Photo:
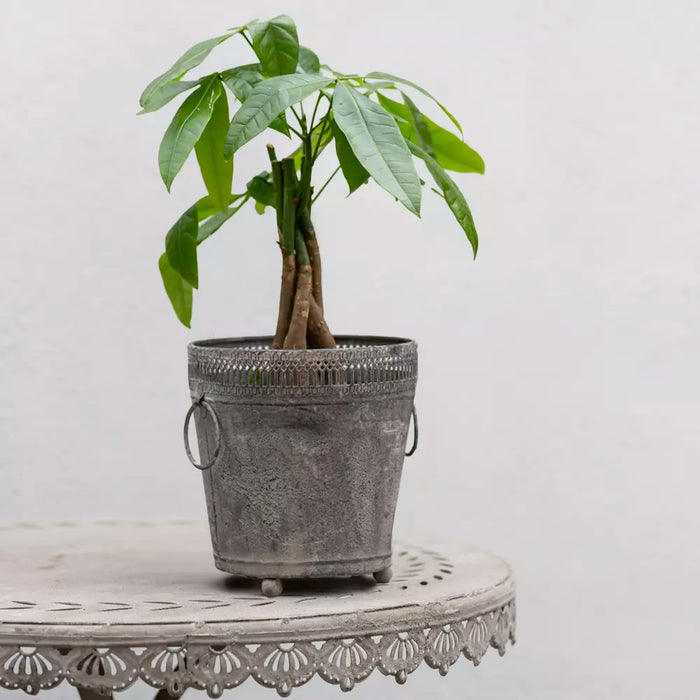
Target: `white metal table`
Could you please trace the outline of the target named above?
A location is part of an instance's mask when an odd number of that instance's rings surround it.
[[[377,669],[401,683],[424,661],[443,675],[462,655],[477,665],[490,646],[503,654],[515,631],[514,581],[509,567],[499,558],[468,548],[429,549],[397,544],[394,549],[394,579],[382,586],[363,578],[290,583],[284,596],[271,599],[260,597],[256,583],[223,574],[214,570],[206,525],[197,523],[121,523],[0,526],[0,687],[35,693],[66,681],[78,688],[83,699],[125,689],[139,679],[160,690],[160,696],[178,696],[188,687],[206,690],[212,698],[250,678],[284,696],[316,675],[346,691]]]

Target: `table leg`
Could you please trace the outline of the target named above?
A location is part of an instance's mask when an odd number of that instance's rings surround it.
[[[104,695],[94,690],[85,688],[78,687],[78,690],[81,700],[113,700],[113,694],[111,693]],[[154,700],[178,700],[178,696],[173,696],[165,689],[160,689],[155,696]]]
[[[159,690],[154,699],[155,700],[179,700],[180,696],[175,696],[170,694],[167,689],[164,688]]]
[[[112,700],[112,694],[110,693],[106,695],[101,694],[94,690],[86,688],[78,687],[78,690],[81,700]]]

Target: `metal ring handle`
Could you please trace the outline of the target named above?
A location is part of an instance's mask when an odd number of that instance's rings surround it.
[[[414,436],[413,443],[411,449],[407,452],[405,454],[406,457],[410,457],[416,452],[418,445],[418,434],[419,436],[418,427],[418,422],[416,409],[414,404],[412,407],[412,414],[414,429]]]
[[[212,406],[205,399],[203,395],[194,400],[186,415],[183,432],[185,450],[188,458],[192,465],[198,469],[203,471],[212,467],[216,461],[219,455],[221,447],[221,430],[218,418]],[[208,412],[211,417],[214,424],[215,432],[216,447],[213,455],[207,464],[201,465],[195,461],[190,448],[188,433],[190,420],[193,413],[200,406],[204,407]]]

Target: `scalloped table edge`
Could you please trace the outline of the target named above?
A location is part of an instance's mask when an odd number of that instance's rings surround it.
[[[490,647],[504,655],[508,642],[515,643],[515,583],[508,565],[506,575],[494,586],[443,599],[433,604],[380,608],[361,615],[345,613],[332,616],[312,615],[295,619],[293,627],[285,617],[264,619],[190,623],[174,622],[154,633],[148,624],[47,624],[8,622],[0,623],[0,687],[34,694],[66,682],[76,687],[84,700],[123,690],[140,680],[159,690],[157,700],[180,696],[188,688],[204,690],[213,698],[251,678],[285,697],[315,676],[347,692],[377,669],[402,684],[423,662],[443,675],[462,657],[478,665]]]
[[[212,642],[190,638],[180,644],[128,645],[59,647],[50,645],[26,646],[20,644],[0,647],[0,687],[21,690],[31,694],[57,686],[65,681],[82,690],[103,695],[126,689],[140,679],[168,696],[178,697],[188,688],[204,690],[213,698],[251,678],[266,687],[275,688],[280,696],[285,697],[315,676],[348,691],[378,668],[383,675],[393,676],[400,685],[424,662],[444,676],[462,656],[477,666],[491,646],[503,656],[509,641],[515,644],[515,600],[512,596],[508,602],[464,620],[458,619],[426,628],[396,630],[383,633],[350,637],[267,643]]]

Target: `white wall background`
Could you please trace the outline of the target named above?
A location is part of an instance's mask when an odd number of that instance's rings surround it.
[[[467,140],[486,156],[487,176],[457,176],[472,205],[482,239],[479,259],[473,264],[463,235],[439,200],[426,195],[423,220],[414,219],[376,187],[365,187],[347,202],[339,179],[324,197],[315,214],[325,256],[328,318],[336,332],[393,333],[417,337],[421,348],[421,448],[406,469],[396,528],[402,538],[470,540],[509,558],[519,578],[519,644],[502,660],[490,656],[477,671],[460,663],[445,680],[421,669],[403,690],[378,675],[356,689],[354,697],[573,700],[687,700],[700,694],[699,510],[700,308],[700,140],[697,129],[700,88],[700,6],[691,0],[666,3],[617,0],[456,2],[260,0],[256,3],[175,0],[102,2],[3,0],[0,25],[0,207],[2,214],[0,520],[201,517],[204,506],[198,475],[184,458],[179,432],[187,403],[185,344],[193,338],[271,332],[275,318],[279,261],[270,219],[243,212],[200,250],[202,289],[196,296],[193,330],[179,326],[162,291],[156,263],[169,224],[203,192],[191,162],[168,196],[157,174],[156,148],[173,110],[136,118],[141,88],[191,44],[249,18],[288,12],[297,19],[302,40],[333,65],[348,71],[385,70],[405,75],[433,89],[464,122]],[[262,143],[245,149],[236,165],[239,184],[262,168]],[[202,67],[234,65],[248,56],[244,43],[229,42]],[[295,693],[301,700],[336,692],[314,682]],[[238,691],[241,697],[268,697],[269,692],[250,683]],[[151,696],[143,689],[131,689],[126,698]],[[66,687],[52,692],[55,698],[73,697]]]

